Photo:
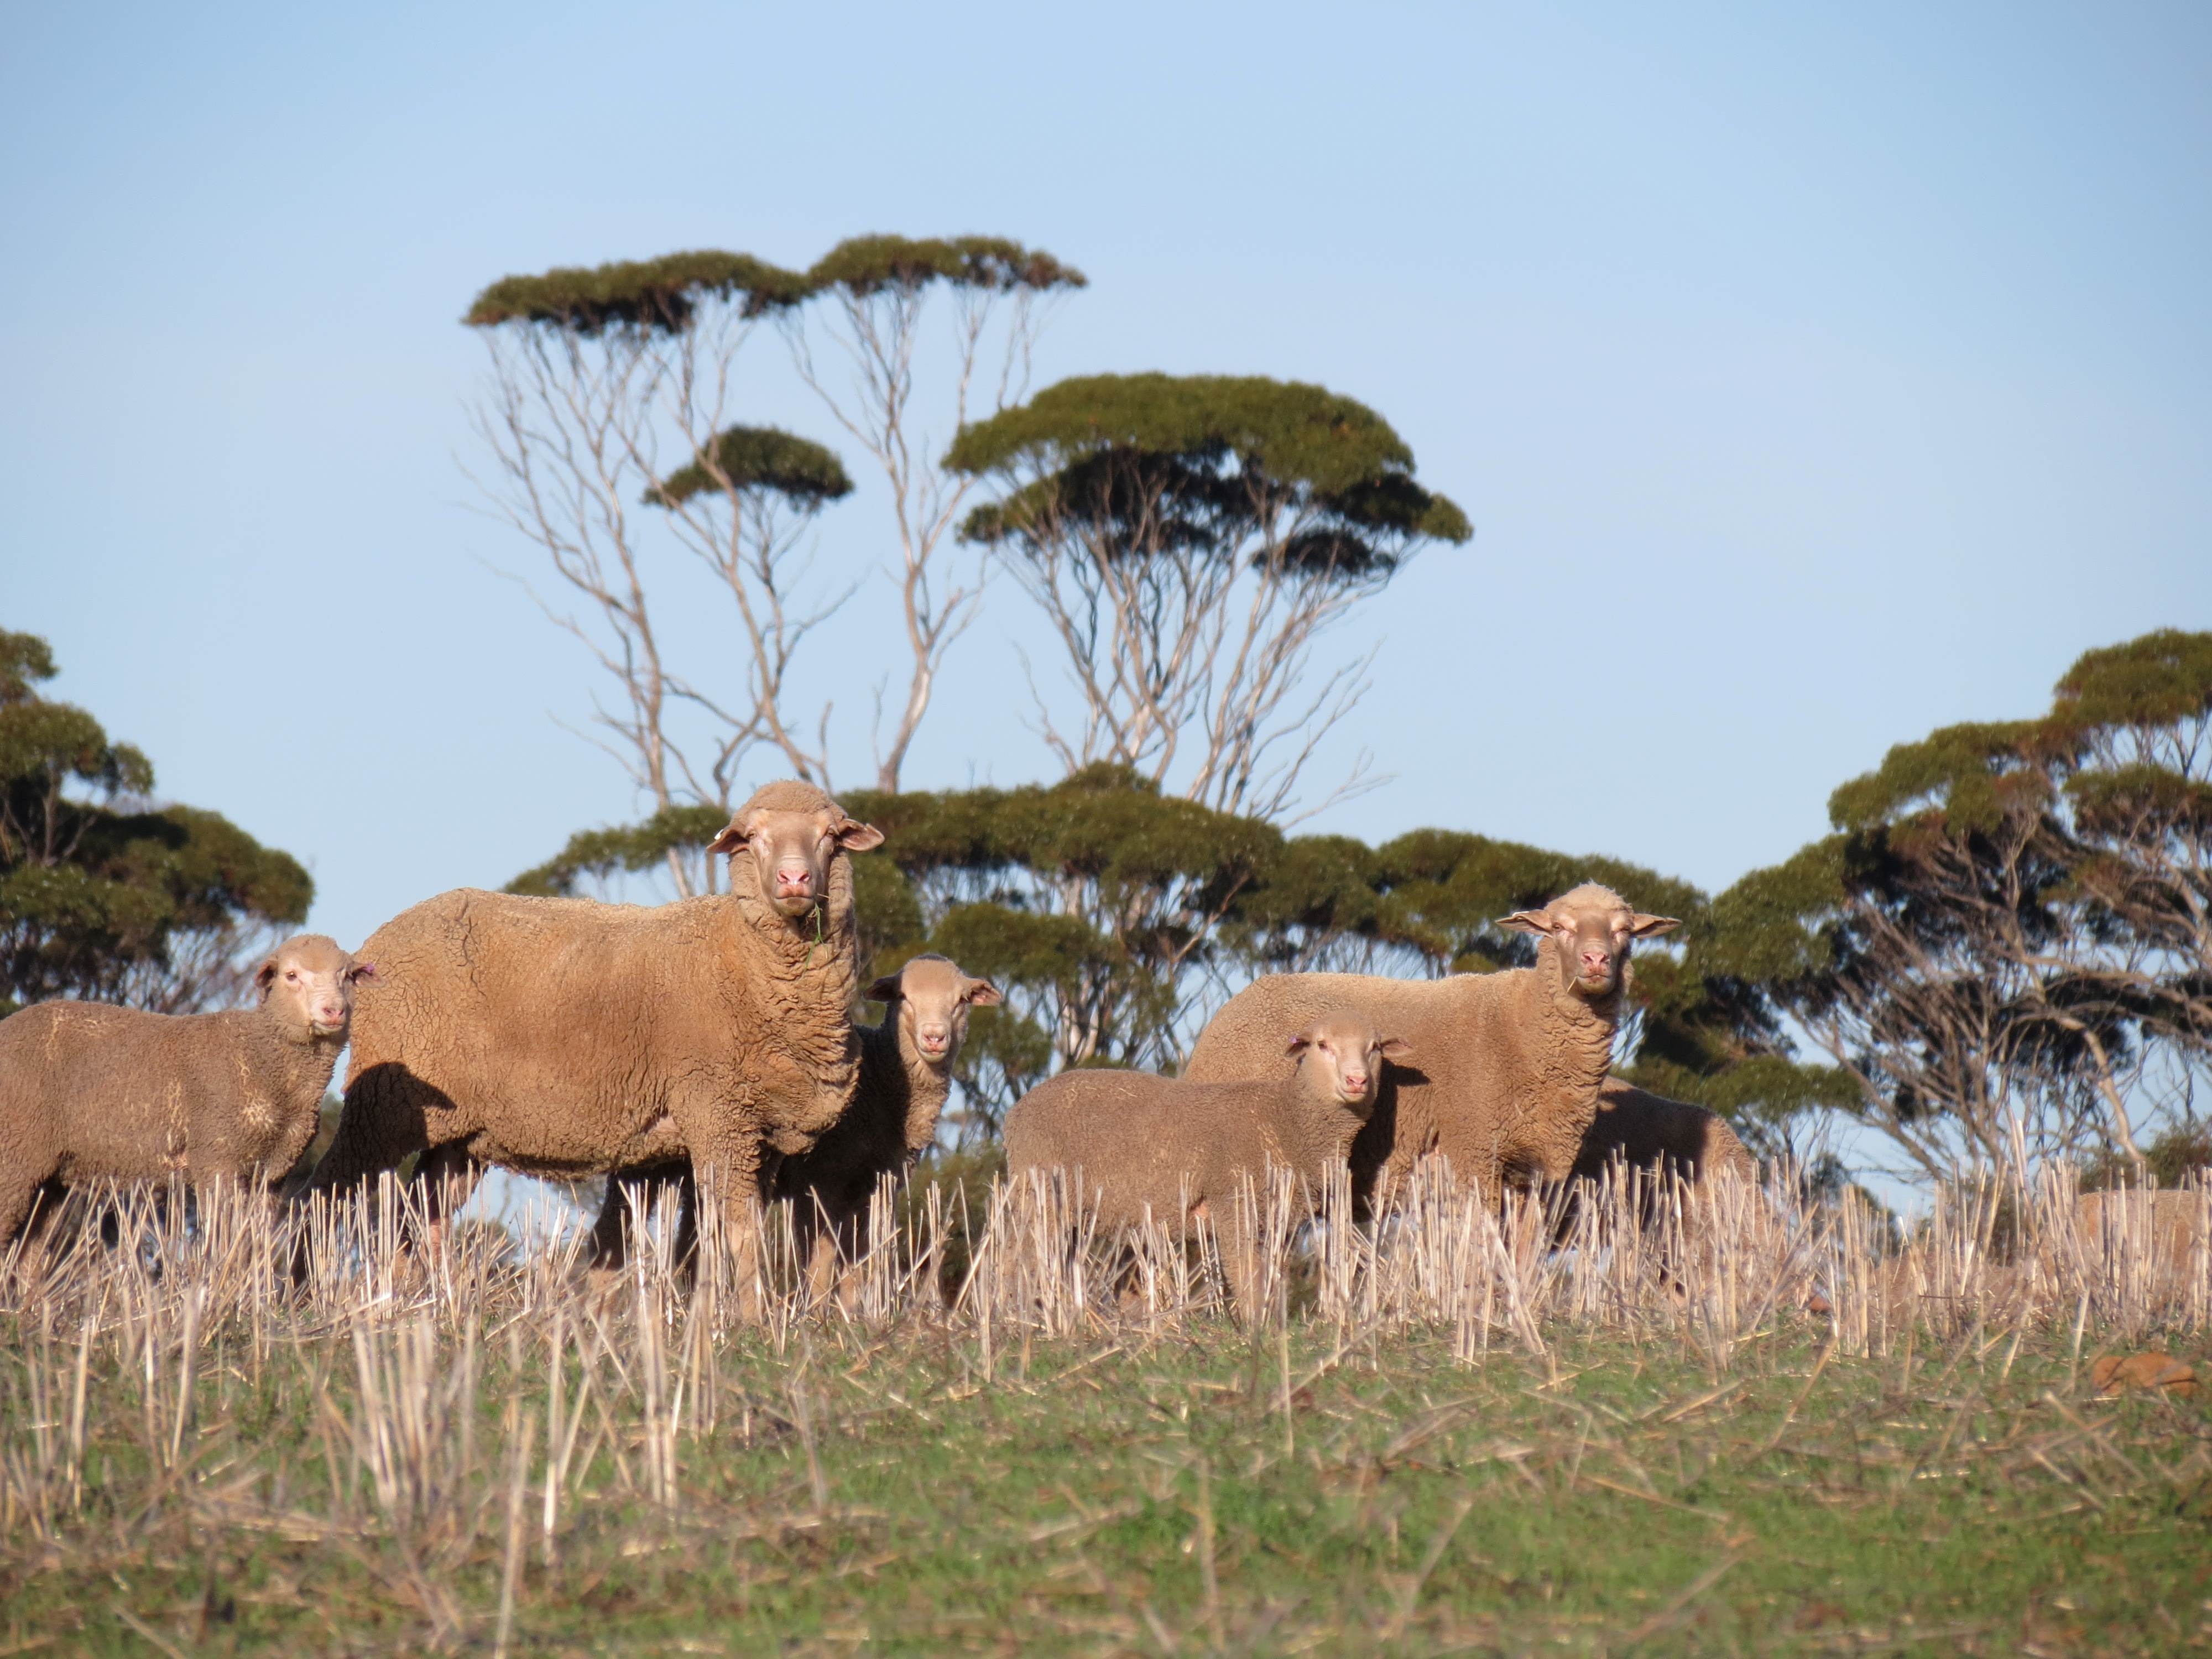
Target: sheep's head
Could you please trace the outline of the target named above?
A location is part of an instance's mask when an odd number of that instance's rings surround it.
[[[963,1042],[970,1006],[999,1005],[1003,1000],[1000,992],[989,981],[969,976],[951,959],[932,952],[912,958],[896,974],[878,978],[867,989],[868,1000],[886,1003],[897,1022],[902,1049],[940,1071],[950,1065]]]
[[[1382,1036],[1364,1017],[1348,1010],[1321,1016],[1289,1041],[1286,1053],[1297,1056],[1299,1073],[1312,1086],[1363,1119],[1371,1112],[1379,1090],[1383,1063],[1388,1060],[1403,1063],[1411,1058],[1411,1048],[1401,1039]]]
[[[1595,1000],[1620,990],[1633,940],[1662,935],[1680,925],[1677,920],[1638,912],[1610,888],[1587,883],[1554,899],[1542,909],[1516,912],[1498,921],[1499,927],[1538,936],[1553,943],[1562,988]]]
[[[302,1042],[344,1038],[349,1032],[356,983],[374,975],[373,964],[356,961],[327,936],[302,934],[286,940],[259,964],[253,977],[261,1007],[272,1012],[288,1034]]]
[[[783,781],[765,785],[736,811],[729,825],[709,844],[709,854],[750,856],[756,866],[759,893],[787,917],[796,919],[807,915],[827,897],[831,865],[837,853],[866,851],[882,844],[882,831],[851,818],[825,792],[803,782]]]

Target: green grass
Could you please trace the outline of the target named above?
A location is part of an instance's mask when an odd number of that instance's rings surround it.
[[[1740,1346],[1718,1376],[1680,1339],[1564,1334],[1543,1360],[1500,1348],[1472,1367],[1454,1362],[1448,1340],[1409,1334],[1334,1353],[1327,1327],[1247,1337],[1202,1321],[1173,1340],[1002,1345],[987,1382],[973,1335],[916,1326],[875,1341],[835,1324],[809,1327],[779,1356],[757,1337],[725,1341],[687,1383],[690,1413],[712,1374],[713,1426],[677,1437],[675,1502],[650,1498],[643,1385],[617,1388],[611,1357],[584,1417],[549,1565],[539,1529],[548,1382],[543,1341],[485,1332],[479,1370],[453,1389],[473,1415],[423,1432],[413,1521],[380,1504],[345,1428],[404,1416],[363,1404],[349,1332],[291,1335],[256,1358],[232,1335],[204,1347],[185,1433],[158,1376],[149,1424],[142,1368],[91,1351],[82,1496],[43,1536],[20,1507],[0,1527],[0,1654],[491,1651],[497,1630],[515,1427],[530,1423],[511,1652],[2174,1652],[2212,1645],[2212,1421],[2203,1401],[2094,1400],[2067,1329],[1821,1363],[1818,1322],[1793,1317]],[[64,1419],[75,1344],[0,1320],[0,1401],[9,1457],[26,1455],[33,1372],[51,1389],[48,1421]],[[461,1373],[460,1342],[445,1333],[426,1401]],[[584,1362],[573,1348],[562,1386],[570,1410]]]

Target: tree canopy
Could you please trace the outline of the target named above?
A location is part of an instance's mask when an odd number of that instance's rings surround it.
[[[2164,631],[2084,654],[2058,682],[2047,712],[2022,720],[1953,725],[1889,750],[1878,768],[1839,787],[1829,803],[1834,831],[1777,866],[1749,873],[1717,902],[1709,963],[1759,985],[1807,1027],[1851,1082],[1850,1109],[1889,1134],[1932,1176],[1971,1158],[2001,1164],[2028,1152],[2136,1154],[2132,1113],[2187,1083],[2212,1043],[2212,635]]]
[[[963,528],[966,538],[988,544],[1047,538],[1065,520],[1121,527],[1115,544],[1130,552],[1144,551],[1141,524],[1152,523],[1162,542],[1224,541],[1218,521],[1284,512],[1298,520],[1275,556],[1304,566],[1328,558],[1351,570],[1389,561],[1397,548],[1416,538],[1463,544],[1473,532],[1458,506],[1414,483],[1413,453],[1383,418],[1355,400],[1314,386],[1259,377],[1149,374],[1091,375],[1057,382],[1030,401],[963,429],[947,453],[946,465],[963,473],[1000,473],[1015,484],[1002,499],[975,509]]]
[[[838,456],[826,447],[777,428],[734,425],[718,434],[700,458],[671,475],[645,497],[649,504],[675,506],[701,494],[720,491],[742,493],[753,490],[772,492],[799,506],[811,507],[850,495],[854,486]]]
[[[480,291],[462,319],[470,327],[493,327],[509,323],[552,326],[589,337],[615,328],[665,333],[680,332],[689,326],[701,297],[735,300],[747,315],[757,315],[802,301],[809,292],[805,277],[746,254],[702,249],[640,261],[615,261],[592,267],[558,267],[535,276],[507,276]]]
[[[860,299],[884,289],[915,290],[938,281],[959,288],[1006,292],[1022,289],[1039,292],[1088,286],[1084,273],[1042,250],[1031,249],[1009,239],[976,235],[919,239],[891,234],[869,234],[848,239],[831,249],[807,270],[804,281],[809,295],[836,290]]]
[[[240,990],[236,958],[269,930],[304,921],[313,897],[312,878],[289,854],[265,848],[216,813],[184,805],[152,805],[153,768],[136,747],[114,742],[88,712],[43,697],[36,689],[57,672],[47,642],[27,634],[0,632],[0,1011],[62,995],[127,1002],[174,1012],[220,1001]]]
[[[588,337],[615,329],[676,334],[688,329],[702,298],[734,301],[745,316],[760,316],[794,307],[819,295],[837,291],[860,299],[884,289],[914,289],[938,282],[975,289],[1037,291],[1085,286],[1084,274],[1045,252],[1006,239],[978,236],[931,240],[878,234],[848,238],[802,273],[778,266],[748,253],[702,250],[502,277],[480,291],[462,319],[470,327],[494,327],[511,323],[555,327]]]

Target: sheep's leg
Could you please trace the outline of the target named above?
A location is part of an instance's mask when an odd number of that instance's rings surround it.
[[[422,1245],[427,1255],[435,1256],[442,1252],[451,1217],[465,1207],[482,1179],[483,1166],[470,1154],[463,1142],[447,1142],[424,1153],[415,1176],[422,1194],[424,1222]]]
[[[703,1109],[678,1118],[687,1144],[693,1149],[692,1167],[694,1183],[709,1182],[717,1202],[719,1231],[740,1320],[758,1321],[763,1312],[763,1232],[767,1167],[761,1142],[729,1122],[726,1109],[718,1103],[702,1102]]]
[[[14,1243],[19,1233],[24,1231],[47,1183],[43,1174],[36,1175],[11,1170],[0,1175],[0,1248]]]
[[[1216,1246],[1234,1313],[1249,1323],[1258,1316],[1254,1304],[1254,1288],[1259,1277],[1255,1243],[1247,1231],[1235,1206],[1224,1206],[1213,1219]]]
[[[696,1205],[689,1166],[678,1160],[617,1170],[609,1176],[606,1194],[592,1230],[586,1258],[596,1281],[618,1271],[627,1263],[633,1242],[631,1229],[633,1216],[641,1218],[654,1199],[656,1187],[672,1187],[677,1205],[671,1260],[679,1273],[688,1269],[696,1251]]]
[[[52,1233],[54,1218],[64,1205],[66,1193],[59,1180],[9,1175],[0,1187],[0,1258],[12,1251],[16,1275],[26,1286],[35,1286],[46,1275],[49,1235]]]
[[[618,1271],[627,1263],[630,1235],[630,1218],[634,1212],[641,1214],[649,1200],[653,1170],[635,1168],[614,1171],[608,1176],[603,1201],[591,1234],[586,1252],[588,1265],[594,1273]]]
[[[842,1299],[851,1266],[863,1254],[866,1210],[842,1196],[822,1200],[823,1212],[815,1218],[807,1265],[810,1300],[818,1305],[834,1294]]]

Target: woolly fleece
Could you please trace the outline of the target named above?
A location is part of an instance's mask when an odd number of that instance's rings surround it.
[[[1326,1008],[1278,1027],[1271,1046],[1285,1062],[1284,1076],[1267,1081],[1194,1082],[1122,1070],[1085,1067],[1063,1072],[1024,1096],[1006,1119],[1005,1135],[1010,1177],[1058,1170],[1076,1173],[1103,1231],[1139,1224],[1146,1217],[1173,1230],[1202,1212],[1211,1219],[1234,1302],[1248,1308],[1253,1264],[1240,1221],[1239,1188],[1247,1177],[1257,1182],[1269,1166],[1289,1171],[1311,1190],[1332,1164],[1341,1161],[1371,1113],[1384,1074],[1419,1054],[1352,1009]]]
[[[769,784],[738,811],[715,848],[730,851],[729,892],[652,908],[457,890],[416,906],[379,929],[367,947],[381,970],[358,1008],[344,1113],[309,1190],[347,1188],[422,1151],[425,1176],[458,1178],[433,1211],[461,1200],[487,1163],[562,1179],[619,1170],[678,1151],[715,1176],[741,1284],[748,1282],[757,1240],[756,1211],[778,1152],[805,1151],[843,1112],[858,1076],[859,1042],[848,1014],[858,978],[852,875],[846,853],[880,844],[880,833],[850,818],[826,793],[805,783]],[[814,901],[795,915],[769,893],[786,858],[769,848],[826,848]]]
[[[933,1141],[951,1083],[951,1069],[964,1039],[969,1007],[998,1004],[1002,996],[989,981],[968,975],[946,957],[927,952],[871,985],[867,998],[887,1004],[881,1023],[857,1030],[860,1046],[858,1082],[850,1104],[811,1151],[784,1159],[775,1171],[771,1196],[795,1203],[795,1223],[815,1294],[824,1294],[835,1281],[840,1251],[848,1261],[860,1253],[866,1211],[881,1177],[900,1179]],[[641,1201],[648,1183],[672,1180],[682,1185],[676,1254],[680,1260],[690,1252],[696,1217],[687,1166],[680,1161],[663,1161],[648,1168],[624,1170],[611,1181],[592,1233],[592,1261],[604,1269],[623,1261],[632,1193]]]
[[[256,1008],[180,1017],[66,1000],[38,1004],[0,1021],[0,1247],[14,1240],[42,1194],[92,1179],[153,1182],[175,1173],[200,1186],[220,1177],[272,1181],[282,1177],[305,1151],[318,1127],[319,1107],[347,1034],[357,977],[370,971],[325,935],[295,935],[261,963],[255,979],[262,998]]]
[[[1504,924],[1542,936],[1534,967],[1424,981],[1341,974],[1296,974],[1263,977],[1234,996],[1203,1031],[1182,1074],[1190,1081],[1279,1080],[1290,1074],[1279,1036],[1334,1007],[1351,1007],[1409,1044],[1415,1057],[1409,1068],[1391,1067],[1372,1114],[1349,1152],[1356,1196],[1370,1205],[1381,1182],[1403,1180],[1424,1155],[1444,1154],[1459,1177],[1494,1195],[1504,1180],[1531,1183],[1565,1178],[1580,1154],[1607,1070],[1628,981],[1627,955],[1633,938],[1656,936],[1678,925],[1671,919],[1639,915],[1610,889],[1588,883],[1554,900],[1541,911],[1516,913]],[[1595,987],[1583,979],[1576,940],[1611,939],[1607,977]]]

